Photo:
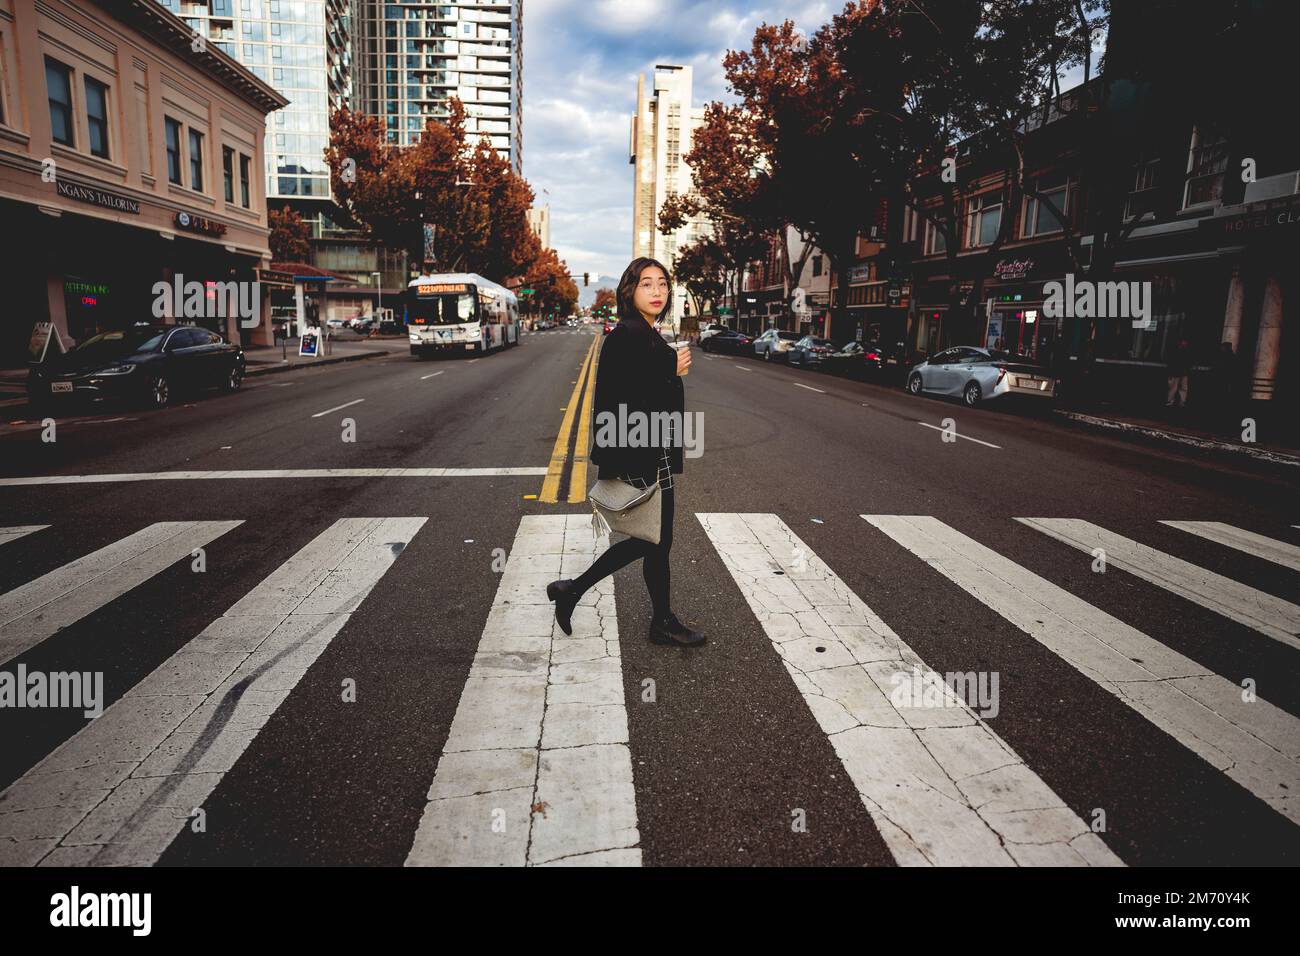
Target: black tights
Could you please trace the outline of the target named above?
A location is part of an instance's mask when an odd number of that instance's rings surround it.
[[[639,558],[643,558],[643,575],[651,599],[654,616],[658,619],[669,613],[670,571],[669,567],[674,509],[674,490],[661,488],[662,510],[660,543],[656,545],[643,540],[630,537],[610,545],[575,582],[576,593],[579,597],[594,584]]]

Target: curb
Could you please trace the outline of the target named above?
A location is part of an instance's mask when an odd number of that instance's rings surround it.
[[[1194,448],[1201,450],[1245,456],[1258,461],[1300,468],[1300,456],[1213,439],[1205,438],[1093,416],[1082,413],[1056,409],[1055,414],[1071,422],[1096,430],[1107,431],[1126,437],[1152,440],[1166,444]]]
[[[244,377],[288,372],[293,370],[317,368],[329,365],[362,360],[380,356],[398,354],[387,350],[373,350],[357,354],[317,359],[311,362],[283,362],[274,364],[260,365],[250,368],[246,367]]]

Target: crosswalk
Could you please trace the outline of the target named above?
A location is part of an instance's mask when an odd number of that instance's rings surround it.
[[[938,674],[916,649],[924,636],[890,614],[885,597],[859,585],[855,567],[825,560],[777,514],[700,512],[693,517],[750,620],[790,679],[791,700],[806,707],[895,863],[906,866],[1124,866],[1127,852],[1034,749],[1020,751],[999,733],[997,673]],[[160,861],[345,627],[365,627],[369,597],[387,574],[402,573],[404,555],[428,519],[402,516],[337,519],[259,580],[249,580],[241,597],[92,718],[57,742],[0,791],[0,865],[150,865]],[[437,758],[404,859],[407,866],[640,866],[646,834],[638,813],[638,759],[628,717],[638,678],[624,673],[614,579],[606,579],[582,597],[568,636],[555,625],[545,583],[580,573],[598,553],[587,513],[521,516]],[[1049,663],[1104,690],[1122,712],[1153,728],[1292,827],[1300,820],[1300,723],[1293,699],[1246,692],[1238,674],[1222,674],[1058,583],[934,516],[863,514],[850,533],[864,548],[896,550],[900,576],[927,575],[953,595],[966,594],[1047,651]],[[0,594],[0,672],[13,672],[64,630],[115,602],[129,602],[144,584],[213,543],[245,533],[242,519],[154,522]],[[1124,535],[1083,518],[1015,517],[1054,558],[1077,569],[1096,563],[1260,636],[1282,656],[1300,650],[1300,607],[1285,598],[1143,542],[1142,528]],[[1150,520],[1151,541],[1183,533],[1194,557],[1246,555],[1287,575],[1300,570],[1300,553],[1286,527],[1267,534],[1219,521]],[[61,532],[58,524],[0,527],[0,556]],[[1067,753],[1071,728],[1054,729]],[[728,640],[715,626],[710,641]]]

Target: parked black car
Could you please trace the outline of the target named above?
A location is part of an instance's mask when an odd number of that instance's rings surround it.
[[[874,379],[880,377],[885,360],[883,352],[877,343],[863,343],[855,340],[849,342],[842,348],[826,357],[823,370],[839,375],[860,380]]]
[[[752,338],[744,333],[731,329],[722,329],[700,340],[700,346],[703,351],[731,354],[744,354],[750,357],[753,353]]]
[[[27,386],[29,402],[36,407],[67,400],[103,401],[109,399],[122,399],[154,407],[165,407],[177,393],[211,387],[233,392],[241,387],[246,362],[242,348],[205,329],[193,326],[138,324],[128,329],[104,332],[80,344],[65,355],[52,357],[30,369]]]
[[[786,359],[789,366],[819,367],[824,360],[837,349],[831,340],[808,335],[792,344],[786,353]]]

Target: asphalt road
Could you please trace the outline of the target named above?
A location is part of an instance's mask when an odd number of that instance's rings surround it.
[[[962,405],[696,349],[686,408],[703,414],[703,451],[678,478],[671,603],[709,642],[690,652],[647,642],[649,604],[638,564],[618,571],[610,597],[617,619],[595,625],[615,650],[570,678],[558,629],[540,634],[543,662],[510,645],[520,677],[490,671],[489,642],[511,639],[501,557],[564,530],[566,577],[589,561],[588,504],[538,500],[569,405],[584,394],[595,331],[529,333],[517,348],[483,358],[421,361],[401,355],[248,380],[241,394],[202,396],[163,411],[103,410],[58,420],[55,442],[17,406],[0,432],[0,478],[339,469],[484,469],[482,474],[377,476],[299,475],[0,484],[0,528],[49,525],[0,544],[0,670],[103,672],[105,715],[90,721],[75,709],[0,709],[0,861],[308,864],[495,862],[496,825],[525,829],[527,861],[872,865],[921,862],[1049,862],[1035,853],[1079,852],[1081,861],[1144,866],[1300,863],[1300,723],[1300,522],[1295,483],[1280,473],[1102,437],[1023,410]],[[311,617],[322,630],[268,658],[270,670],[243,671],[231,646],[198,659],[195,641],[254,591],[266,609],[301,585],[275,573],[340,521],[365,518],[426,519],[374,530],[387,558],[365,557],[305,589],[290,616]],[[935,724],[901,722],[865,682],[855,641],[898,639],[934,672],[997,675],[997,711]],[[63,573],[67,566],[159,522],[241,522],[209,537],[198,574],[188,547],[113,590],[132,560]],[[1282,543],[1233,547],[1161,521],[1217,522]],[[536,690],[547,689],[540,760],[518,710]],[[544,559],[511,560],[523,593],[540,591]],[[134,690],[170,661],[176,690],[144,699]],[[810,625],[791,603],[835,604],[846,617]],[[1095,532],[1111,553],[1103,573],[1091,548],[1059,540]],[[492,754],[519,756],[533,777],[494,767]],[[202,692],[199,670],[229,656],[231,664]],[[196,731],[182,720],[202,704],[216,709]],[[139,795],[162,781],[176,798],[151,802]],[[1015,518],[1073,519],[1090,524],[1032,526]],[[591,746],[565,746],[563,731],[593,734]],[[524,823],[507,809],[517,797],[532,810]],[[468,818],[484,832],[453,833]]]

